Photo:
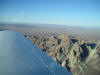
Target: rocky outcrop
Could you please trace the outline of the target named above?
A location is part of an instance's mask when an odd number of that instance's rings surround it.
[[[56,61],[62,65],[62,66],[66,68],[70,71],[72,72],[75,67],[76,67],[78,63],[82,62],[87,58],[89,54],[92,50],[91,46],[90,46],[82,40],[75,39],[71,39],[68,35],[64,34],[58,36],[44,37],[37,37],[36,35],[34,36],[30,35],[32,36],[27,36],[27,38],[28,38],[40,48],[50,56]]]

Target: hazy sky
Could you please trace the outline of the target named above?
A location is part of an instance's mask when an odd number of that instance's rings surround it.
[[[54,24],[71,25],[75,26],[76,25],[81,26],[85,25],[84,26],[88,25],[89,26],[100,26],[100,0],[0,0],[0,22],[3,23],[43,23]]]

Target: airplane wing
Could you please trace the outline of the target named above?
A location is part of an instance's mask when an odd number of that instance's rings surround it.
[[[48,56],[36,46],[33,44],[19,32],[15,31],[5,30],[7,31],[0,31],[0,75],[72,75],[71,73],[66,70],[62,67],[56,62],[51,58]]]

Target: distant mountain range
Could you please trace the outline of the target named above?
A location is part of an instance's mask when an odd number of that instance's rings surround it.
[[[39,32],[49,33],[53,33],[60,34],[65,33],[72,36],[76,37],[76,38],[84,40],[91,43],[91,42],[94,43],[95,41],[95,43],[99,41],[100,39],[100,27],[87,27],[89,26],[85,27],[73,26],[63,25],[49,24],[34,24],[36,23],[32,24],[8,24],[10,23],[6,24],[2,23],[0,25],[0,29],[6,29],[15,30],[28,33],[33,33],[38,31]]]

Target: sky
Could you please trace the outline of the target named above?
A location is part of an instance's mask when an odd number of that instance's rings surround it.
[[[80,26],[100,26],[100,0],[0,0],[0,23],[31,23],[48,24],[58,24],[63,25]]]

